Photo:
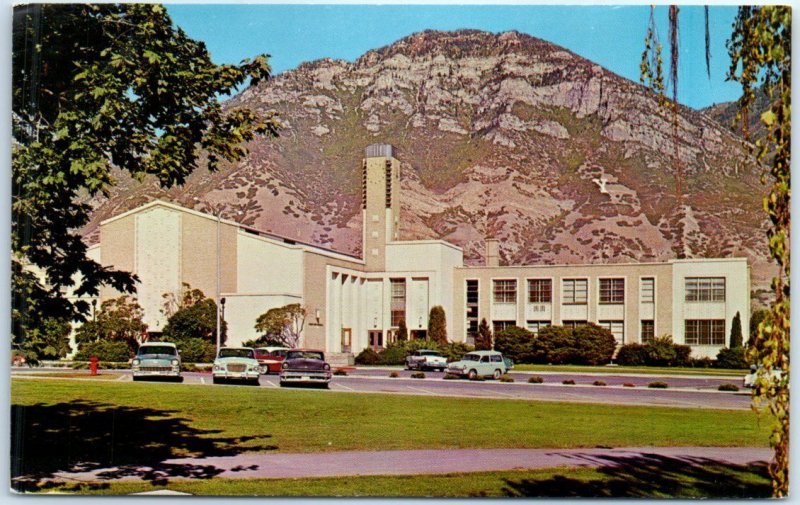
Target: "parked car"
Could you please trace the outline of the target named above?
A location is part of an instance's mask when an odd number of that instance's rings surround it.
[[[264,347],[264,348],[255,348],[255,354],[260,366],[260,373],[267,375],[272,372],[276,373],[280,373],[281,369],[281,365],[285,358],[287,353],[291,349],[284,347]]]
[[[438,351],[425,349],[421,349],[412,352],[411,354],[406,357],[406,368],[410,370],[413,369],[421,370],[430,369],[436,369],[443,371],[447,366],[447,359]]]
[[[507,372],[508,368],[501,353],[496,351],[473,351],[465,354],[460,361],[450,363],[447,368],[447,372],[454,375],[465,376],[471,379],[478,377],[489,376],[498,379]]]
[[[168,378],[182,382],[181,369],[181,359],[176,344],[168,342],[148,342],[140,345],[136,356],[131,362],[133,380],[136,381],[147,378]]]
[[[287,355],[281,366],[280,379],[280,387],[293,383],[318,384],[327,388],[330,382],[332,374],[330,365],[325,360],[324,353],[318,350],[302,349],[292,349],[287,352]]]
[[[750,373],[745,376],[743,380],[743,386],[746,388],[754,388],[758,376],[758,372],[764,368],[761,366],[751,365],[750,369]],[[779,381],[782,375],[780,369],[773,369],[770,375],[769,379],[775,381]]]
[[[226,381],[231,380],[241,381],[257,385],[259,378],[259,364],[255,357],[255,353],[254,349],[247,347],[224,347],[219,350],[212,369],[213,383],[216,384]]]

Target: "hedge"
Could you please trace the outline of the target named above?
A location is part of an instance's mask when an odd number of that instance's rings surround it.
[[[127,343],[123,341],[116,341],[101,340],[93,342],[89,342],[82,344],[73,359],[76,361],[87,361],[93,356],[97,357],[100,361],[119,362],[126,362],[134,356],[131,350]]]
[[[605,364],[609,362],[616,348],[616,342],[610,331],[597,325],[591,323],[579,326],[575,329],[561,326],[549,326],[542,328],[536,336],[528,330],[513,326],[495,334],[495,350],[519,363],[570,364],[593,365]]]

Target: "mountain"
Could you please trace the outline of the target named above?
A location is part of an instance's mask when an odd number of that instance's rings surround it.
[[[353,63],[327,59],[304,64],[232,97],[228,105],[278,111],[285,127],[278,141],[252,141],[250,158],[212,173],[197,170],[182,187],[161,192],[151,180],[140,185],[120,176],[120,185],[108,199],[96,199],[93,221],[84,229],[88,241],[95,240],[99,221],[158,197],[202,210],[207,204],[223,204],[228,217],[265,231],[351,253],[361,252],[360,169],[364,146],[378,141],[394,144],[402,165],[402,239],[442,238],[463,247],[467,263],[482,263],[485,237],[501,238],[501,261],[513,264],[642,261],[665,260],[677,257],[746,256],[753,260],[754,288],[766,288],[774,269],[768,263],[765,235],[767,224],[761,205],[762,188],[756,169],[743,165],[741,138],[701,112],[680,106],[677,130],[683,173],[683,198],[676,197],[672,114],[661,108],[652,92],[558,46],[514,31],[498,34],[475,31],[425,31],[367,53]]]
[[[736,117],[740,109],[738,101],[731,101],[712,105],[701,110],[705,114],[715,120],[722,125],[740,133],[742,132],[741,125],[735,121]],[[756,92],[754,102],[751,107],[747,118],[747,122],[750,136],[753,140],[757,140],[763,137],[764,133],[764,127],[760,120],[761,114],[770,108],[770,99],[765,91],[761,90]]]

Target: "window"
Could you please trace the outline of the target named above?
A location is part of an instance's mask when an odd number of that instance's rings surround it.
[[[602,304],[620,304],[624,303],[624,299],[625,283],[624,278],[614,278],[610,279],[599,279],[600,287],[600,298],[599,302]]]
[[[552,281],[549,279],[533,279],[528,281],[528,303],[550,303],[552,300]]]
[[[494,303],[516,303],[516,280],[494,280]]]
[[[564,279],[562,282],[562,303],[567,304],[587,304],[588,286],[588,279]]]
[[[685,343],[689,345],[724,345],[725,341],[725,320],[685,320]]]
[[[501,356],[499,355],[491,355],[490,357],[490,361],[493,362],[502,362],[503,360]]]
[[[641,343],[645,343],[652,342],[655,336],[655,331],[654,320],[641,320]]]
[[[515,327],[516,321],[504,320],[493,320],[493,331],[495,335],[498,332],[502,331],[514,325]]]
[[[566,320],[562,321],[562,326],[567,327],[574,329],[579,326],[588,324],[586,320]]]
[[[696,277],[689,277],[685,279],[685,301],[690,302],[709,302],[725,301],[725,277],[706,278]]]
[[[537,335],[540,329],[550,325],[552,321],[540,321],[528,320],[526,323],[527,329]]]
[[[649,278],[642,278],[640,281],[640,302],[645,303],[655,303],[655,279],[651,277]]]
[[[391,279],[391,326],[398,327],[400,322],[405,320],[406,290],[406,284],[405,279]]]
[[[479,285],[478,280],[466,280],[466,317],[467,339],[472,338],[473,343],[478,331],[478,317],[479,295]]]
[[[599,321],[599,326],[603,327],[609,330],[613,335],[615,339],[618,343],[624,343],[624,321],[616,320],[608,320],[606,321]]]

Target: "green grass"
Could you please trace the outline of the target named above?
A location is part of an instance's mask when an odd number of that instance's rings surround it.
[[[583,372],[589,373],[622,374],[672,375],[693,375],[714,376],[743,377],[749,371],[742,369],[699,368],[677,367],[623,366],[592,366],[568,365],[515,364],[513,371],[527,371],[560,373]]]
[[[351,496],[378,497],[512,497],[516,496],[569,497],[650,497],[654,498],[749,497],[769,497],[771,488],[764,465],[749,468],[713,464],[691,467],[682,462],[665,458],[636,466],[608,467],[596,469],[562,468],[535,470],[411,476],[380,476],[286,479],[221,479],[186,481],[175,481],[167,485],[153,485],[149,483],[113,483],[109,485],[67,485],[53,490],[58,492],[115,495],[166,489],[200,495],[243,496]]]

